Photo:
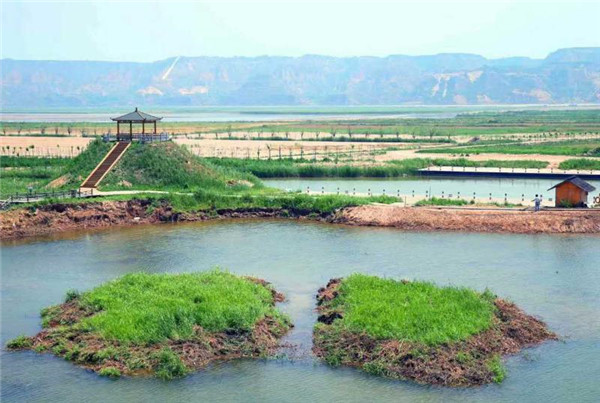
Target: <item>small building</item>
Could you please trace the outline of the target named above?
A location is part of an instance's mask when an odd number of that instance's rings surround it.
[[[547,190],[555,189],[555,207],[582,207],[587,206],[587,200],[589,192],[594,192],[595,187],[576,176],[572,176],[568,178]]]
[[[139,111],[136,106],[135,110],[129,113],[115,118],[110,119],[117,122],[117,128],[116,141],[132,141],[136,139],[143,142],[150,141],[162,140],[165,134],[157,134],[157,122],[163,119],[162,117],[158,117]],[[133,125],[141,124],[141,132],[138,130],[134,131]],[[152,129],[146,134],[146,124],[152,125]],[[122,125],[129,125],[128,130],[122,131]]]

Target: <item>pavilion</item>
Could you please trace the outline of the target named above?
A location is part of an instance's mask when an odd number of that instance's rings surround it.
[[[139,111],[137,106],[134,111],[115,118],[110,119],[117,122],[117,141],[133,141],[135,137],[141,141],[147,141],[147,137],[150,137],[150,142],[153,137],[157,136],[157,121],[162,120],[162,117],[158,117]],[[133,124],[142,124],[142,129],[141,133],[134,133],[133,128]],[[121,133],[121,124],[126,124],[129,123],[129,132]],[[153,124],[153,132],[146,134],[146,123]]]

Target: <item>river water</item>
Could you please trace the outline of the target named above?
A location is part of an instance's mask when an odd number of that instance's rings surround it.
[[[32,335],[40,330],[39,310],[43,307],[61,302],[67,289],[85,290],[131,271],[174,272],[207,270],[217,265],[236,273],[259,276],[272,282],[289,300],[280,305],[292,318],[296,326],[287,340],[298,345],[291,358],[264,360],[245,360],[216,364],[182,379],[169,382],[145,378],[123,378],[115,381],[100,377],[49,354],[1,351],[1,397],[3,402],[72,401],[142,402],[217,401],[410,401],[589,402],[598,401],[600,365],[600,238],[595,236],[517,235],[450,233],[410,233],[384,228],[362,228],[290,221],[245,221],[237,221],[149,226],[63,234],[52,238],[3,243],[1,251],[1,343],[22,333]],[[564,337],[564,341],[547,343],[507,359],[508,376],[503,384],[466,389],[421,386],[408,382],[381,379],[352,369],[329,368],[310,357],[311,330],[316,318],[314,306],[316,290],[332,278],[358,271],[390,277],[431,280],[443,285],[451,284],[468,286],[480,290],[488,287],[501,296],[511,299],[528,312],[544,319],[551,329]]]

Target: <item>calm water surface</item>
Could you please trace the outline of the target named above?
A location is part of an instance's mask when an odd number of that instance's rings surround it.
[[[255,361],[247,360],[218,364],[174,382],[135,378],[131,379],[108,380],[47,354],[3,351],[1,357],[1,401],[112,401],[116,402],[159,401],[163,402],[190,401],[462,401],[593,402],[599,399],[600,349],[600,238],[587,236],[559,236],[435,233],[406,233],[391,229],[357,228],[288,221],[232,221],[228,222],[149,226],[94,232],[79,232],[48,239],[3,244],[1,252],[1,343],[22,333],[33,334],[40,330],[39,310],[61,301],[67,289],[85,290],[132,271],[165,272],[202,271],[218,265],[237,273],[258,276],[269,280],[289,297],[282,307],[292,318],[296,325],[287,340],[298,345],[288,358]],[[348,275],[356,270],[390,277],[432,280],[440,284],[459,284],[482,290],[486,287],[514,301],[527,311],[543,318],[554,331],[565,337],[563,342],[550,342],[507,359],[508,377],[503,384],[467,389],[455,389],[421,386],[406,382],[382,379],[349,369],[332,369],[314,360],[310,355],[312,327],[315,321],[314,300],[315,291],[332,277]]]
[[[487,198],[491,194],[493,198],[502,198],[506,197],[510,199],[520,199],[524,197],[525,201],[533,199],[536,194],[541,194],[547,199],[554,197],[554,190],[547,190],[561,181],[554,179],[521,179],[499,178],[448,178],[409,177],[402,179],[321,179],[309,179],[305,178],[289,179],[268,179],[263,182],[268,186],[288,190],[297,190],[306,191],[307,187],[312,191],[337,192],[338,188],[341,193],[366,193],[370,190],[373,194],[381,194],[385,190],[386,194],[396,195],[399,190],[401,195],[412,195],[413,190],[418,195],[430,194],[438,197],[451,194],[456,197],[459,191],[461,198],[470,199],[475,192],[477,198]],[[600,181],[587,181],[597,189],[592,195],[597,195],[600,190]]]

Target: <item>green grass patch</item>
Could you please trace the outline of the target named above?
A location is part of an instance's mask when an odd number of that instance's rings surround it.
[[[278,317],[282,316],[273,308],[271,291],[263,286],[220,270],[200,273],[174,274],[151,274],[141,273],[129,274],[94,289],[81,295],[81,305],[98,313],[82,321],[83,326],[98,332],[107,339],[123,342],[154,343],[168,340],[180,340],[190,338],[196,325],[213,332],[249,330],[256,322],[267,315]]]
[[[354,274],[342,280],[339,290],[339,296],[332,301],[331,308],[343,311],[343,318],[333,322],[339,326],[355,333],[364,333],[376,339],[390,339],[403,340],[430,345],[437,345],[466,339],[491,327],[495,309],[491,299],[470,289],[458,287],[440,287],[428,282],[403,282],[360,274]]]
[[[417,202],[414,206],[462,206],[470,204],[474,204],[464,199],[450,199],[433,197],[429,199],[424,199]]]
[[[569,159],[564,161],[559,164],[559,169],[570,170],[576,169],[585,170],[600,170],[600,159],[588,159],[582,158],[580,159]]]

